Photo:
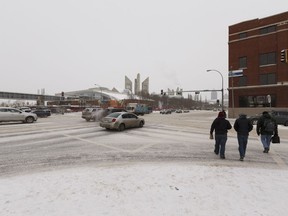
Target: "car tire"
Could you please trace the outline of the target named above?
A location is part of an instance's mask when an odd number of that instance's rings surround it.
[[[28,123],[33,123],[34,122],[34,118],[30,116],[28,116],[27,118],[26,116],[25,122]]]
[[[88,122],[90,121],[90,118],[88,118],[84,119]]]
[[[144,124],[142,120],[139,124],[139,128],[142,128]]]
[[[124,124],[120,124],[118,128],[118,131],[124,131],[125,129],[125,125]]]

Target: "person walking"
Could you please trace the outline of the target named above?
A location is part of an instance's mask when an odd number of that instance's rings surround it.
[[[212,122],[210,130],[210,139],[213,139],[213,133],[215,129],[215,147],[214,152],[217,156],[218,155],[220,151],[220,157],[221,159],[225,159],[225,149],[227,140],[227,136],[228,130],[230,130],[232,127],[229,121],[225,119],[226,117],[226,113],[223,111],[222,111],[218,113],[218,117]]]
[[[239,146],[238,148],[240,156],[240,161],[243,161],[246,153],[246,151],[248,140],[249,132],[252,131],[253,127],[253,126],[250,120],[248,120],[246,114],[241,114],[240,113],[239,118],[237,118],[233,126],[236,132],[237,132],[238,146]]]
[[[271,115],[266,111],[264,111],[259,119],[257,123],[256,131],[258,136],[260,135],[261,140],[263,147],[264,148],[263,153],[268,153],[270,149],[270,145],[272,136],[274,135],[278,135],[278,127],[275,119],[271,117]]]

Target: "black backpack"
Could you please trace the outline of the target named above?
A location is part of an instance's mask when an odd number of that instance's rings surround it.
[[[265,118],[264,121],[263,127],[265,132],[273,133],[275,131],[275,127],[276,125],[274,121],[270,118]]]

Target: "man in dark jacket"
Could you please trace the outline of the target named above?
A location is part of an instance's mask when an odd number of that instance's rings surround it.
[[[268,153],[270,149],[270,144],[272,135],[278,135],[278,129],[277,124],[275,119],[271,117],[267,111],[264,111],[259,119],[257,123],[256,131],[258,136],[260,135],[261,141],[264,148],[264,153]],[[268,125],[272,125],[272,130],[271,127],[271,126]]]
[[[240,161],[243,161],[246,153],[246,151],[248,140],[249,132],[253,129],[253,125],[252,124],[245,114],[240,114],[238,120],[237,118],[234,124],[235,131],[236,129],[239,148],[238,148],[240,156]]]
[[[214,153],[218,155],[220,149],[220,157],[221,159],[225,159],[225,148],[227,140],[227,136],[228,130],[232,128],[232,127],[229,121],[225,119],[226,115],[224,111],[218,113],[218,116],[213,122],[210,129],[210,137],[213,138],[213,133],[215,129],[215,146]]]

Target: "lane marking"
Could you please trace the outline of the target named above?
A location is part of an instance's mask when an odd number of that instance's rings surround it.
[[[127,151],[120,148],[115,147],[106,145],[105,144],[97,143],[93,141],[91,141],[78,137],[72,136],[67,134],[63,134],[63,136],[64,136],[78,140],[92,144],[96,144],[96,145],[108,148],[113,150],[117,150],[123,152],[127,152]]]

